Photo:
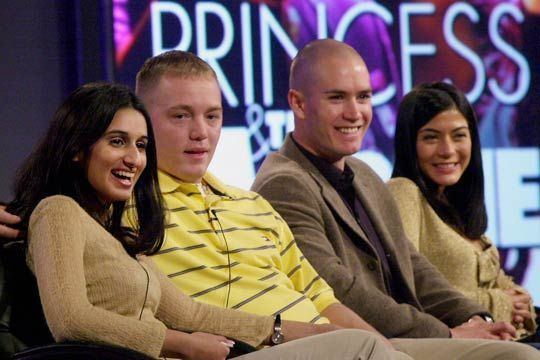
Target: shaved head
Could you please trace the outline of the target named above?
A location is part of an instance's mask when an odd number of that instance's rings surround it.
[[[311,84],[318,73],[326,67],[334,65],[336,59],[349,59],[361,63],[365,67],[365,62],[355,49],[345,43],[331,39],[320,39],[311,42],[298,52],[291,65],[289,81],[289,88],[303,92],[307,89],[307,84]]]
[[[352,155],[360,149],[362,141],[372,119],[370,74],[362,57],[349,45],[330,39],[312,41],[298,53],[291,66],[290,77],[290,88],[288,94],[288,101],[294,115],[295,127],[293,133],[294,140],[311,153],[333,164],[339,169],[343,170],[346,156]]]

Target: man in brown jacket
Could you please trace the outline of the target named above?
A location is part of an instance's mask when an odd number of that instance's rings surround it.
[[[303,252],[319,273],[333,288],[338,298],[387,337],[440,338],[428,341],[423,349],[411,348],[409,354],[416,358],[430,358],[438,348],[437,357],[445,359],[473,358],[477,359],[494,358],[496,351],[481,351],[482,346],[494,342],[448,339],[455,338],[509,339],[514,330],[511,325],[503,322],[494,323],[485,309],[456,291],[424,257],[416,251],[404,233],[397,207],[381,179],[364,163],[350,156],[359,150],[364,135],[372,119],[370,75],[363,60],[353,48],[336,41],[327,39],[314,41],[301,50],[292,63],[288,99],[295,116],[295,129],[278,152],[268,156],[259,170],[253,188],[267,199],[286,220]],[[497,342],[515,349],[522,348],[520,344]]]

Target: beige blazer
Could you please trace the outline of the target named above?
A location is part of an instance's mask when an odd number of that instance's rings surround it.
[[[449,337],[449,328],[462,324],[475,314],[487,312],[482,306],[468,299],[454,289],[440,273],[419,253],[405,236],[396,204],[383,182],[366,164],[352,157],[347,157],[346,162],[355,174],[354,186],[385,248],[395,281],[399,281],[403,286],[404,302],[399,304],[389,295],[384,283],[383,274],[379,259],[364,233],[338,194],[318,170],[301,152],[288,135],[283,146],[278,152],[269,155],[260,168],[252,188],[266,198],[287,221],[301,250],[320,274],[334,289],[336,296],[346,305],[355,311],[387,337]]]

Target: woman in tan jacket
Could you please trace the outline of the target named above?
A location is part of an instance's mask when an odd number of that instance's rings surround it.
[[[398,111],[395,139],[395,151],[396,157],[392,178],[387,184],[397,202],[407,235],[415,245],[446,277],[461,292],[480,303],[490,310],[496,320],[508,321],[515,325],[521,337],[533,334],[536,328],[534,307],[530,294],[506,275],[501,267],[497,249],[484,234],[487,226],[487,217],[485,204],[481,152],[475,113],[463,93],[451,84],[439,82],[419,86],[404,97]]]

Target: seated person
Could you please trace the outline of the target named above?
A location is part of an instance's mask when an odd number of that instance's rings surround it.
[[[160,250],[152,257],[155,262],[179,288],[198,301],[264,315],[280,314],[285,319],[314,323],[333,323],[344,327],[365,329],[377,333],[372,327],[336,299],[332,290],[313,268],[298,248],[288,226],[266,200],[258,194],[226,185],[208,171],[221,131],[223,119],[222,97],[216,74],[208,64],[193,54],[181,51],[170,51],[148,59],[137,74],[136,91],[149,110],[156,135],[160,187],[167,206],[166,215],[167,223],[165,240]]]
[[[529,335],[536,330],[534,307],[530,294],[506,275],[501,267],[497,249],[485,235],[487,224],[482,163],[476,116],[472,107],[462,92],[452,85],[441,82],[419,85],[405,96],[399,107],[395,137],[395,151],[396,157],[392,178],[387,184],[396,199],[407,236],[421,253],[462,293],[486,307],[496,320],[511,322],[517,329],[518,338]]]
[[[255,346],[270,342],[270,337],[281,336],[286,341],[302,336],[302,329],[325,331],[336,328],[329,325],[307,326],[307,324],[285,321],[281,324],[269,316],[260,316],[198,303],[178,290],[166,276],[160,272],[148,257],[160,248],[164,234],[164,220],[162,202],[158,187],[155,141],[148,113],[138,99],[125,86],[100,83],[82,86],[70,95],[57,111],[44,139],[23,165],[16,183],[16,196],[9,208],[21,218],[23,228],[28,228],[28,243],[27,262],[36,277],[45,316],[55,341],[72,340],[114,344],[139,351],[155,358],[161,355],[194,359],[225,359],[233,345],[232,336]],[[329,345],[347,346],[346,358],[388,359],[389,354],[380,336],[356,330],[341,330],[246,354],[241,359],[266,359],[284,357],[291,353],[302,354],[307,358],[327,358]],[[132,198],[139,225],[133,230],[122,227],[121,222],[126,202]]]
[[[137,91],[150,111],[156,135],[160,185],[168,207],[166,237],[162,250],[153,257],[158,265],[180,288],[198,300],[218,305],[263,314],[282,313],[285,319],[290,318],[308,322],[331,322],[342,326],[372,329],[365,321],[337,301],[325,281],[316,273],[297,247],[288,227],[263,198],[256,194],[227,186],[207,172],[221,129],[222,115],[221,96],[215,73],[205,62],[192,54],[180,51],[171,51],[149,59],[138,74]],[[424,358],[430,358],[433,348],[430,341],[410,339],[407,345],[425,353]],[[333,358],[344,358],[339,354],[347,348],[336,346],[331,348]],[[488,350],[481,344],[475,353],[494,349],[491,343]],[[480,325],[472,324],[465,327],[466,332]],[[502,328],[496,324],[494,332],[499,332]],[[255,222],[264,226],[246,225]],[[258,275],[266,269],[265,276]],[[401,349],[404,340],[399,339]]]
[[[416,359],[432,359],[435,355],[439,359],[490,359],[503,358],[511,351],[513,359],[539,358],[540,354],[532,347],[516,343],[482,339],[507,339],[515,333],[514,327],[507,322],[487,323],[489,314],[484,308],[455,290],[438,270],[416,250],[404,233],[394,199],[382,181],[366,164],[352,156],[360,149],[364,135],[372,119],[370,74],[362,57],[349,45],[330,39],[314,40],[299,51],[291,66],[288,100],[294,114],[295,128],[278,151],[268,155],[259,170],[252,188],[267,198],[289,225],[300,248],[319,273],[333,288],[338,298],[387,337],[399,337],[391,342]],[[425,338],[403,344],[410,337]]]

